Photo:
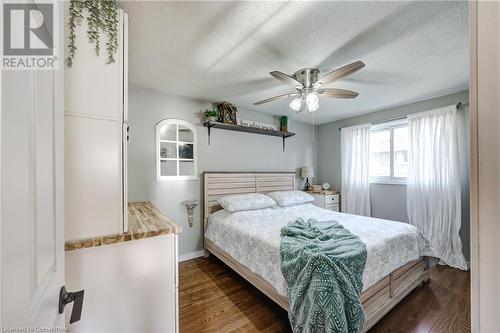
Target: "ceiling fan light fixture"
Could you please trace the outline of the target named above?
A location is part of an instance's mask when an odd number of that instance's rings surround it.
[[[309,106],[310,103],[311,105],[316,104],[318,103],[319,99],[317,95],[317,94],[310,92],[312,93],[308,93],[306,98],[306,102]]]
[[[307,106],[308,112],[316,112],[319,108],[319,103],[315,103],[317,104],[308,104]]]
[[[318,110],[319,106],[319,99],[316,93],[309,93],[306,98],[306,102],[307,106],[309,112],[314,112]]]
[[[320,77],[319,76],[320,71],[315,68],[304,68],[297,71],[291,76],[279,71],[270,72],[270,75],[287,85],[295,88],[296,92],[274,96],[254,103],[254,105],[258,105],[275,101],[291,97],[296,97],[291,101],[289,105],[291,109],[298,113],[303,111],[310,112],[316,112],[319,108],[319,96],[323,97],[334,98],[352,99],[358,96],[358,92],[335,88],[325,88],[323,87],[342,78],[356,72],[366,65],[360,61],[356,61],[334,70]]]
[[[302,100],[300,96],[292,100],[292,101],[289,105],[290,108],[296,112],[298,112],[300,109],[302,104]]]

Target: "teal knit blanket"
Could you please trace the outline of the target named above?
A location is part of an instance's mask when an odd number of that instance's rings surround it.
[[[319,222],[311,219],[306,222],[302,218],[282,228],[280,249],[281,263],[281,271],[288,285],[289,318],[292,329],[294,333],[315,332],[362,332],[365,318],[360,298],[362,287],[362,276],[366,261],[367,255],[366,245],[355,235],[341,225],[337,221]]]

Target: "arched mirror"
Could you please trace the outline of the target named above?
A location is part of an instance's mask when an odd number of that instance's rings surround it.
[[[188,122],[176,119],[166,119],[159,122],[156,127],[156,141],[157,147],[156,151],[157,165],[157,180],[179,179],[184,180],[192,180],[197,178],[197,137],[196,128]]]

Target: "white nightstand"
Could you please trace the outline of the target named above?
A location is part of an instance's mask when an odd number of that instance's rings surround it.
[[[313,193],[309,192],[315,199],[316,200],[312,203],[315,205],[322,208],[330,210],[339,212],[340,210],[340,195],[339,193],[335,194],[325,193]]]

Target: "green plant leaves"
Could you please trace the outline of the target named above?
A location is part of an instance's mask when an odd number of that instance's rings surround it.
[[[68,23],[69,29],[69,39],[68,46],[69,54],[66,60],[67,67],[72,67],[77,51],[75,30],[77,26],[81,24],[85,12],[87,12],[87,19],[88,27],[87,34],[89,42],[94,45],[96,55],[100,55],[100,39],[101,33],[105,33],[107,36],[106,49],[108,54],[107,59],[107,64],[115,63],[114,55],[117,51],[118,47],[118,5],[116,0],[70,0],[69,17]]]

